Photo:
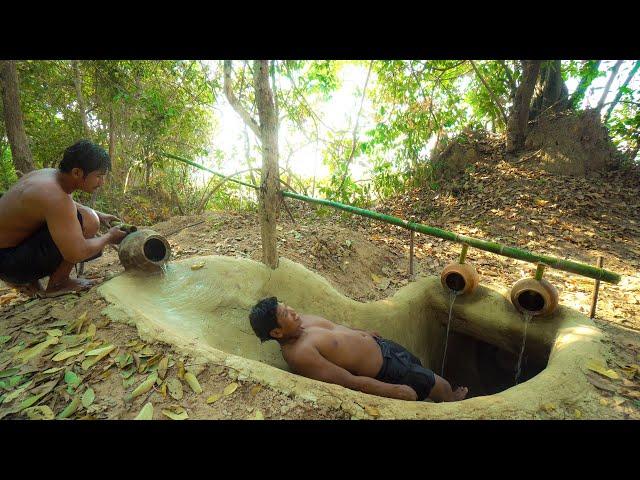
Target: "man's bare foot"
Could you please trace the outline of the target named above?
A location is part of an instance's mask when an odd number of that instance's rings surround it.
[[[466,387],[458,387],[457,389],[452,392],[452,399],[449,401],[458,401],[463,400],[466,396],[468,392],[468,388]]]
[[[58,284],[54,285],[49,284],[45,292],[45,296],[57,296],[69,293],[87,290],[93,286],[96,282],[91,280],[79,278],[69,278],[66,280]]]

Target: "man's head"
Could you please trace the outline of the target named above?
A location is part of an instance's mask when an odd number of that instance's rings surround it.
[[[282,303],[279,303],[276,297],[269,297],[258,302],[253,308],[250,315],[250,322],[255,334],[259,337],[262,342],[273,339],[278,340],[283,340],[297,335],[300,330],[301,320],[299,315],[290,307]]]
[[[101,147],[87,140],[81,140],[76,143],[65,150],[63,157],[59,165],[59,170],[64,173],[70,175],[78,189],[91,193],[103,184],[105,175],[111,168],[111,159],[105,150]]]

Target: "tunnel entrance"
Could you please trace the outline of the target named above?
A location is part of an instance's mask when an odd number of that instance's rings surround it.
[[[467,335],[456,332],[450,332],[447,350],[447,357],[443,376],[451,383],[452,387],[465,386],[469,388],[468,398],[495,394],[514,386],[518,360],[518,355]],[[542,359],[538,356],[530,354],[525,347],[518,384],[526,382],[544,370],[547,366],[550,348]],[[436,367],[435,373],[441,374],[441,360]]]

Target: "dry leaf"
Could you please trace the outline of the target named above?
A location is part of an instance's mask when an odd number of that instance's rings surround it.
[[[164,379],[166,375],[168,366],[168,357],[164,356],[160,361],[158,365],[158,374],[161,379]]]
[[[86,354],[87,357],[92,356],[98,356],[106,352],[107,353],[109,353],[116,348],[115,347],[114,345],[106,345],[106,346],[96,349],[88,351]]]
[[[194,374],[190,372],[186,372],[184,378],[184,379],[191,388],[196,394],[199,394],[203,391],[197,379]]]
[[[239,386],[239,384],[235,382],[233,382],[225,387],[223,391],[224,396],[228,396],[235,392],[236,390]]]
[[[202,262],[191,265],[191,270],[198,270],[204,267],[205,266],[205,262],[204,261]]]
[[[81,402],[84,407],[87,408],[94,402],[95,398],[95,393],[93,389],[92,388],[88,388],[82,396]]]
[[[64,350],[55,355],[52,359],[52,361],[57,362],[63,361],[67,359],[77,355],[83,352],[85,350],[82,348],[74,350]]]
[[[614,379],[620,379],[619,375],[611,369],[606,369],[606,366],[599,362],[593,361],[595,360],[590,360],[587,364],[587,368],[609,378]]]
[[[253,387],[252,387],[250,391],[250,395],[255,397],[262,388],[262,386],[261,385],[257,385]]]
[[[582,418],[582,413],[579,409],[575,409],[574,411],[574,415],[576,419],[578,419]]]
[[[148,392],[152,388],[158,377],[157,372],[153,372],[135,389],[128,398],[131,399]]]
[[[221,398],[222,397],[222,393],[217,393],[208,397],[206,401],[207,404],[211,404],[215,402]]]
[[[30,420],[53,420],[55,417],[53,412],[49,406],[45,405],[40,405],[42,406],[37,406],[28,408],[24,410],[23,414],[26,414]]]
[[[92,338],[95,336],[96,330],[96,325],[93,323],[91,323],[88,328],[86,334],[87,338]]]
[[[80,396],[76,395],[66,408],[61,411],[57,418],[59,419],[63,419],[69,417],[75,413],[79,407],[81,403]]]
[[[168,379],[166,383],[171,397],[177,400],[181,400],[183,396],[183,390],[181,382],[177,378],[173,378]]]
[[[365,412],[369,415],[374,417],[378,417],[380,414],[379,410],[375,407],[371,406],[368,406],[368,405],[364,407]]]
[[[18,353],[14,356],[14,360],[23,363],[27,362],[33,358],[40,355],[51,345],[59,343],[59,338],[49,336],[45,341],[38,344],[33,347],[24,350]]]
[[[135,420],[152,420],[153,418],[153,406],[151,402],[147,402],[144,406],[140,411],[138,415],[133,419]]]
[[[174,407],[170,410],[162,410],[162,413],[173,420],[185,420],[189,418],[187,413],[185,409],[181,407]]]
[[[264,416],[260,410],[257,410],[255,413],[254,418],[253,416],[252,420],[264,420]]]

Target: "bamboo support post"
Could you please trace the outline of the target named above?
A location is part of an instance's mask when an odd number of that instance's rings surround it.
[[[546,265],[543,263],[538,263],[535,275],[535,279],[538,281],[542,280],[543,275]]]
[[[600,284],[600,280],[596,279],[592,297],[590,315],[589,317],[592,319],[595,318],[596,309],[599,291]],[[602,268],[603,262],[603,257],[599,255],[597,264],[598,268]]]
[[[459,260],[459,264],[464,264],[465,262],[466,257],[468,249],[468,244],[463,244],[462,250],[460,254]]]

